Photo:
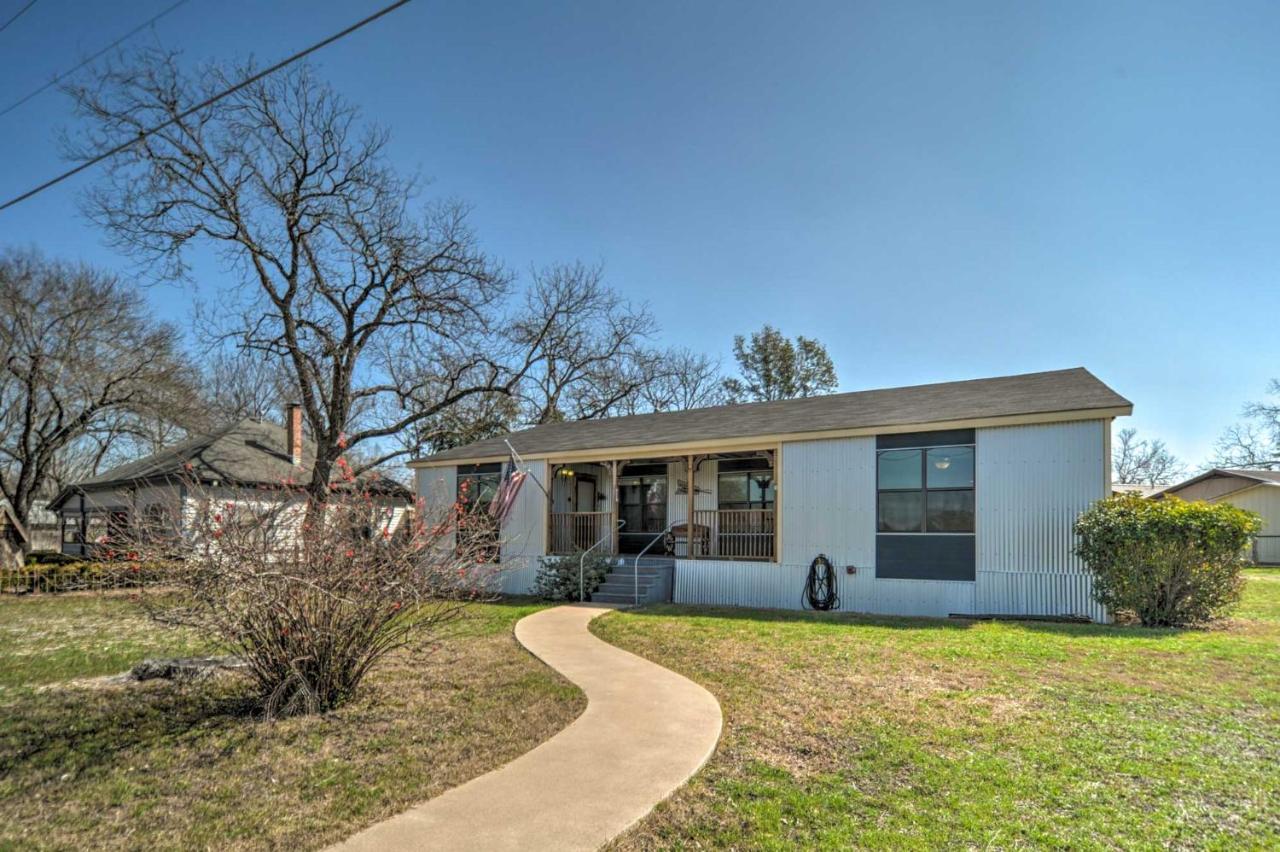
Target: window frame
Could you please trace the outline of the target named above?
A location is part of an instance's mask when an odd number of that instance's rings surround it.
[[[463,513],[469,517],[480,515],[490,518],[489,509],[492,500],[480,500],[481,488],[479,483],[482,478],[493,477],[497,487],[501,486],[503,462],[458,465],[455,471],[455,504],[464,507]],[[478,539],[492,536],[492,550],[486,552],[490,557],[485,564],[501,564],[501,523],[496,519],[492,519],[492,530],[480,526],[468,527],[461,524],[456,531],[455,547],[458,553],[475,543],[471,537]],[[463,503],[462,487],[464,480],[470,482],[465,503]],[[484,548],[488,543],[482,540],[478,544]]]
[[[751,510],[769,511],[776,510],[777,493],[777,483],[776,472],[766,457],[757,457],[748,459],[738,459],[728,460],[742,464],[740,468],[736,467],[727,471],[722,469],[723,461],[717,465],[716,478],[716,503],[718,511]],[[744,501],[724,501],[721,483],[723,477],[744,476],[747,481],[746,495],[748,499]],[[751,500],[751,478],[766,472],[771,480],[769,486],[762,490],[762,500]],[[758,466],[746,466],[751,463],[758,463]],[[765,495],[771,495],[771,499],[764,499]]]
[[[977,522],[977,447],[975,441],[969,443],[923,444],[916,446],[893,446],[876,449],[876,535],[975,535]],[[972,452],[973,464],[973,483],[965,487],[929,487],[928,468],[930,451],[946,449],[967,449]],[[929,530],[929,495],[931,493],[968,493],[972,495],[972,524],[969,530]],[[882,455],[886,453],[912,451],[920,454],[920,488],[880,488],[880,472]],[[881,528],[881,494],[920,494],[920,528],[913,530],[889,530]]]

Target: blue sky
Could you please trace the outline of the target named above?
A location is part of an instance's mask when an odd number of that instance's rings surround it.
[[[525,3],[417,1],[316,57],[323,75],[392,133],[395,163],[430,179],[429,193],[468,200],[483,245],[518,272],[565,259],[604,263],[612,286],[653,308],[665,341],[728,356],[732,337],[767,323],[826,342],[847,390],[1085,365],[1136,403],[1132,424],[1195,464],[1207,457],[1217,434],[1280,373],[1274,329],[1280,300],[1280,7],[1262,3]],[[255,57],[271,61],[347,25],[382,2],[192,0],[134,42],[181,49],[189,60]],[[42,0],[0,36],[0,91],[7,104],[173,1]],[[0,245],[27,245],[127,272],[132,268],[78,212],[78,193],[93,183],[89,174],[0,215]],[[0,119],[0,194],[9,197],[61,169],[55,133],[74,126],[66,99],[52,91]],[[193,294],[161,285],[148,291],[159,315],[183,322]],[[198,297],[212,301],[234,278],[210,264],[201,268]],[[0,0],[0,18],[16,10],[20,0]]]

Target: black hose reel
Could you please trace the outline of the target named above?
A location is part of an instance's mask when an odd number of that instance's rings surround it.
[[[839,608],[840,600],[837,591],[837,579],[835,570],[829,559],[824,554],[820,554],[810,563],[801,605],[808,610],[827,611]]]

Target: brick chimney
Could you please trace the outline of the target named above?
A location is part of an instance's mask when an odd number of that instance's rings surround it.
[[[291,403],[286,406],[286,417],[287,445],[292,464],[297,467],[302,461],[302,413],[300,403]]]

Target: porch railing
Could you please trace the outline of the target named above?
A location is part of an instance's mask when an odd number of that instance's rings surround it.
[[[549,552],[553,554],[569,554],[586,550],[601,539],[611,533],[612,513],[608,511],[602,512],[582,512],[550,513],[550,545]]]
[[[723,509],[719,510],[694,510],[693,532],[687,536],[687,553],[694,558],[755,559],[772,559],[775,555],[775,511],[771,509]]]
[[[670,535],[665,544],[674,546],[675,555],[684,558],[767,560],[775,558],[775,511],[771,509],[726,509],[722,510],[695,510],[691,536],[687,525],[682,521],[672,523]],[[550,513],[550,553],[560,555],[584,551],[611,533],[612,512]],[[660,554],[665,549],[663,541],[653,549]]]

